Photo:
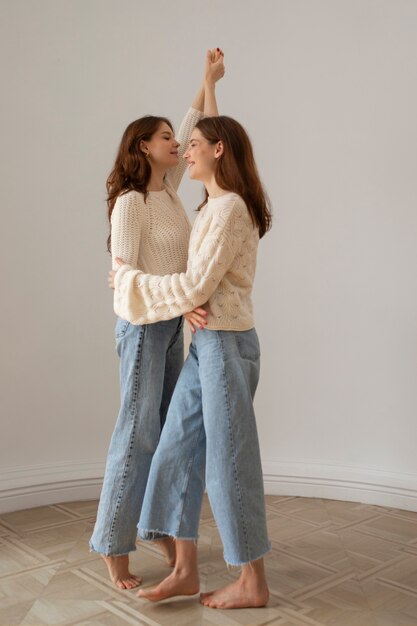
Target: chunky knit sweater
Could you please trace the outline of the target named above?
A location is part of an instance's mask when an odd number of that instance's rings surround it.
[[[235,193],[228,193],[219,197],[209,198],[207,203],[200,211],[193,226],[189,246],[187,271],[166,275],[152,275],[125,265],[118,270],[115,277],[114,309],[118,316],[135,324],[145,324],[173,318],[202,305],[208,312],[206,329],[215,330],[248,330],[254,326],[251,295],[256,265],[256,257],[259,238],[258,228],[254,227],[249,212],[243,199]]]
[[[176,192],[187,166],[183,156],[188,146],[192,130],[199,119],[203,118],[203,112],[190,108],[181,124],[177,137],[180,144],[178,165],[168,171],[164,181],[164,189],[160,191],[150,191],[145,202],[143,194],[135,191],[130,191],[117,198],[111,217],[111,241],[113,268],[118,269],[114,258],[119,257],[134,268],[140,268],[146,272],[154,274],[165,274],[185,271],[187,264],[188,246],[191,227],[183,206]]]

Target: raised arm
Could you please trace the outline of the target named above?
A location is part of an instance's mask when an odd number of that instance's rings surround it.
[[[177,191],[187,167],[187,164],[183,158],[183,156],[188,146],[191,134],[196,124],[203,116],[203,112],[202,110],[191,107],[188,111],[182,122],[176,138],[180,145],[178,150],[179,154],[179,160],[178,164],[167,172],[167,178],[172,186]],[[203,101],[204,99],[204,89],[203,91]],[[199,98],[197,96],[194,102]]]
[[[204,116],[219,116],[218,110],[215,89],[217,81],[224,76],[225,71],[224,62],[224,54],[219,48],[214,51],[207,50],[204,78]]]
[[[191,106],[181,124],[177,135],[177,139],[180,144],[179,151],[179,163],[168,171],[167,176],[172,186],[177,190],[180,184],[187,167],[183,157],[189,143],[192,131],[197,123],[204,115],[209,116],[218,115],[215,93],[215,84],[224,74],[223,52],[219,49],[207,50],[204,73],[203,82],[194,99]],[[206,105],[205,98],[206,93],[209,100]]]

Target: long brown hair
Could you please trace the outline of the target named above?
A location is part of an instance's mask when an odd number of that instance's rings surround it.
[[[165,117],[151,116],[145,116],[128,124],[123,134],[113,168],[106,181],[108,214],[109,224],[111,221],[111,217],[117,197],[131,190],[135,190],[144,194],[145,203],[148,193],[147,189],[151,175],[151,166],[145,155],[140,148],[140,141],[150,141],[153,135],[164,121],[173,131],[172,123]],[[107,249],[111,253],[111,226],[107,242]]]
[[[211,145],[219,141],[223,143],[224,151],[216,161],[215,172],[215,181],[222,189],[234,192],[242,197],[246,204],[252,219],[254,226],[258,227],[260,239],[272,227],[272,215],[270,209],[270,201],[262,185],[255,162],[251,143],[247,133],[241,124],[229,116],[218,116],[214,117],[207,117],[199,121],[196,126]],[[208,194],[206,189],[204,202],[198,207],[199,211],[207,202]]]

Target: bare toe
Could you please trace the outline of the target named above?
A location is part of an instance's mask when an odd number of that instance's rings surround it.
[[[143,598],[145,598],[153,602],[155,602],[161,599],[162,599],[162,595],[158,593],[157,588],[149,588],[147,589],[143,589],[138,591],[137,596]]]
[[[123,580],[123,582],[126,588],[128,589],[132,589],[138,587],[141,583],[141,581],[138,581],[137,578],[132,576],[126,580]]]
[[[120,580],[115,582],[116,586],[120,589],[126,589],[126,587],[123,581]]]
[[[141,578],[130,573],[129,568],[129,560],[128,555],[114,556],[110,556],[102,555],[103,559],[106,563],[111,580],[115,584],[117,588],[122,590],[135,588],[143,582]]]
[[[207,607],[223,609],[244,608],[253,608],[262,607],[266,605],[268,601],[269,593],[267,587],[260,589],[255,589],[246,587],[238,581],[219,589],[217,589],[210,593],[201,594],[200,599],[200,603]]]
[[[145,598],[154,602],[180,595],[195,595],[199,590],[199,586],[198,573],[196,572],[184,575],[178,574],[174,569],[174,572],[164,579],[160,584],[155,587],[146,589],[139,590],[138,597]]]
[[[200,599],[201,601],[205,600],[210,597],[213,593],[213,591],[210,592],[200,593]]]

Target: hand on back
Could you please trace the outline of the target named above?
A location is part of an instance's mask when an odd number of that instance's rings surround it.
[[[197,307],[196,309],[187,313],[183,316],[187,321],[189,326],[192,333],[195,333],[197,329],[203,330],[207,323],[206,317],[207,315],[207,311],[201,307]]]

